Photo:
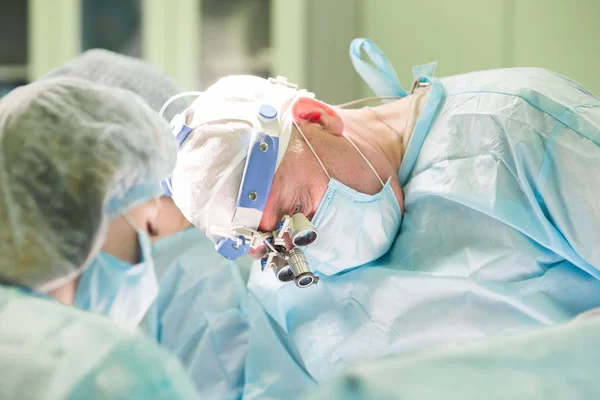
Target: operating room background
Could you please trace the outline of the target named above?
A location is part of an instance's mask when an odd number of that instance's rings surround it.
[[[519,66],[535,66],[548,68],[573,78],[596,93],[600,94],[600,23],[600,0],[244,0],[0,0],[0,96],[14,87],[35,79],[86,49],[100,47],[145,59],[159,66],[188,89],[204,89],[220,76],[236,73],[248,73],[264,76],[280,74],[315,92],[319,98],[332,103],[342,102],[370,94],[353,70],[348,55],[349,41],[355,37],[368,37],[379,45],[393,64],[404,86],[411,86],[411,66],[435,60],[439,62],[436,76],[443,76],[484,69]]]

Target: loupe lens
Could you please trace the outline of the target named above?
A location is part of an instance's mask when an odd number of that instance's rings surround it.
[[[286,266],[284,267],[283,267],[277,271],[277,277],[280,281],[284,282],[288,282],[294,280],[294,275],[291,269],[287,266]]]
[[[311,244],[316,240],[317,236],[317,235],[316,231],[312,230],[307,230],[300,232],[296,233],[294,237],[293,238],[293,243],[295,246],[302,247],[307,246]]]
[[[307,287],[313,284],[314,280],[314,277],[311,275],[306,275],[299,277],[296,281],[297,286],[301,288]]]
[[[311,222],[307,218],[304,214],[298,213],[291,216],[290,229],[290,236],[294,245],[297,247],[302,247],[307,246],[313,243],[317,238],[317,232]]]

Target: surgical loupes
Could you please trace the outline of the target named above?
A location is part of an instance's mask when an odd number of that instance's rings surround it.
[[[276,230],[272,232],[266,240],[268,253],[266,257],[261,260],[262,268],[270,267],[281,282],[288,282],[294,280],[297,286],[301,288],[307,287],[318,282],[319,278],[313,274],[300,247],[308,246],[314,242],[317,238],[317,232],[307,218],[302,213],[298,213],[291,216],[286,215],[278,224]],[[285,234],[288,234],[291,241],[294,247],[288,251],[285,245]]]

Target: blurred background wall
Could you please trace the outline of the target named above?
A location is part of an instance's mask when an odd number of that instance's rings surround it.
[[[204,89],[223,74],[248,73],[264,76],[283,75],[316,93],[323,100],[336,103],[371,94],[353,71],[348,55],[349,41],[356,37],[369,37],[380,46],[393,64],[404,86],[411,86],[411,66],[435,60],[439,62],[437,77],[483,69],[518,66],[537,66],[549,68],[577,80],[594,92],[600,95],[600,0],[238,0],[0,0],[0,96],[14,87],[35,79],[86,49],[100,47],[149,60],[163,69],[187,89]]]

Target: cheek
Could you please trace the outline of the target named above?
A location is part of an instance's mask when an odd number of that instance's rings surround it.
[[[312,219],[318,208],[327,190],[328,184],[327,179],[320,179],[313,187],[310,193],[311,205],[309,209],[306,214],[307,218]]]

